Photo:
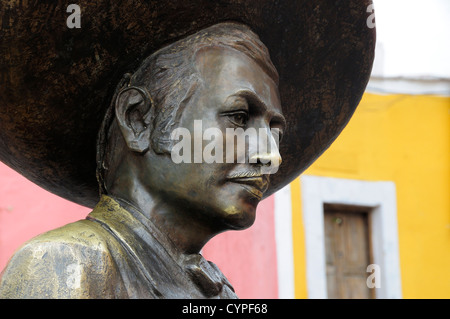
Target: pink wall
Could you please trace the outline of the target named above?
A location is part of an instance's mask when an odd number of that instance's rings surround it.
[[[256,222],[250,229],[238,232],[229,232],[219,235],[208,243],[204,248],[203,253],[207,259],[217,264],[233,285],[240,298],[278,298],[277,283],[276,254],[274,226],[274,201],[273,196],[264,201],[259,205]],[[90,211],[90,209],[72,203],[50,193],[37,186],[0,162],[0,271],[2,270],[13,253],[19,247],[26,241],[41,233],[84,218]]]
[[[50,193],[31,182],[2,163],[0,161],[0,269],[2,270],[13,253],[18,248],[26,241],[39,234],[77,220],[82,219],[91,211],[88,208],[77,205]]]
[[[222,271],[234,287],[237,294],[240,298],[278,298],[276,246],[275,240],[274,217],[274,195],[259,203],[256,220],[253,226],[246,230],[242,231],[230,231],[219,235],[212,239],[204,248],[202,252],[205,258],[214,262]]]

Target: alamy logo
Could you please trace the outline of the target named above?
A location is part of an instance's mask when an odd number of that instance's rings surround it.
[[[367,266],[366,272],[371,272],[366,281],[367,287],[370,288],[381,288],[381,269],[379,265],[375,264],[371,264]]]
[[[370,13],[371,13],[368,18],[366,22],[367,22],[367,27],[371,29],[375,28],[376,25],[375,20],[374,5],[372,4],[367,7],[367,12]]]
[[[71,13],[67,18],[66,23],[67,27],[72,29],[75,28],[81,28],[81,9],[80,9],[79,5],[74,4],[70,4],[67,8],[66,13]]]
[[[262,174],[272,174],[276,173],[281,162],[281,158],[279,154],[279,129],[274,128],[272,129],[261,128],[257,130],[254,128],[248,128],[245,130],[241,128],[226,128],[225,135],[221,129],[213,127],[203,130],[202,120],[194,120],[194,129],[193,136],[189,129],[181,127],[177,128],[172,132],[170,137],[172,141],[177,142],[171,149],[171,157],[173,162],[177,164],[182,163],[245,163],[259,163],[260,165]]]

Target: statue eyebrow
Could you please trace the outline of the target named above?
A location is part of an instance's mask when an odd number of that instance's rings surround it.
[[[238,94],[233,94],[226,98],[224,105],[225,104],[231,104],[239,102],[243,102],[248,105],[249,104],[246,97]]]
[[[246,99],[249,106],[253,104],[257,104],[260,107],[262,107],[262,112],[267,112],[267,111],[271,113],[272,121],[278,123],[279,123],[285,128],[287,124],[285,118],[280,112],[276,110],[272,110],[268,111],[269,108],[267,104],[262,101],[256,93],[251,90],[247,89],[243,89],[245,90],[240,90],[233,96],[238,96]]]

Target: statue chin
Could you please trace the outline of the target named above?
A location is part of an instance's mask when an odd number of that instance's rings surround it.
[[[248,195],[244,193],[242,197],[232,202],[233,201],[226,202],[222,211],[222,222],[226,230],[243,230],[248,228],[253,225],[256,218],[256,212],[258,203],[259,204],[260,200],[254,197]],[[243,192],[239,193],[242,195]]]

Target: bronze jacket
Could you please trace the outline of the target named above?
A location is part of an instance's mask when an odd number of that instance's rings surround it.
[[[207,261],[199,254],[185,255],[178,253],[168,237],[163,234],[147,219],[137,211],[129,212],[111,197],[102,196],[101,200],[87,218],[40,235],[29,241],[16,252],[2,273],[0,279],[0,298],[237,298],[231,285],[215,264]]]

